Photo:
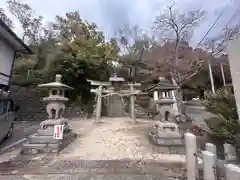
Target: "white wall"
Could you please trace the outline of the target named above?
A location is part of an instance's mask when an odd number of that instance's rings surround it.
[[[231,72],[232,82],[234,89],[234,94],[235,96],[238,113],[239,123],[240,121],[240,83],[239,85],[240,77],[240,65],[239,61],[240,53],[240,38],[238,38],[238,39],[231,42],[228,48],[228,52],[230,67]]]
[[[5,74],[9,76],[10,76],[11,72],[13,58],[14,54],[14,50],[2,39],[0,37],[0,72]],[[0,84],[3,84],[8,85],[9,79],[9,78],[0,74]]]

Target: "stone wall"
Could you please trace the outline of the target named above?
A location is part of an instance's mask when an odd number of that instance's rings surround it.
[[[39,121],[43,120],[47,118],[47,114],[42,101],[41,102],[40,92],[34,87],[26,87],[16,86],[12,86],[11,89],[11,96],[14,101],[14,103],[20,106],[20,107],[19,111],[15,113],[16,120],[19,121]]]
[[[20,107],[19,111],[15,113],[16,121],[41,121],[46,119],[47,118],[47,114],[46,112],[44,103],[42,101],[43,96],[40,92],[36,87],[31,87],[12,86],[11,89],[11,96],[13,99],[15,104],[19,105]],[[77,106],[71,106],[67,104],[67,106],[65,110],[65,117],[70,117],[68,118],[79,116],[81,115],[81,108]]]

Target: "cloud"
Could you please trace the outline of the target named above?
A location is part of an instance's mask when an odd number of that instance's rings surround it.
[[[79,11],[83,18],[91,22],[95,22],[104,33],[108,36],[112,36],[115,29],[125,23],[137,24],[145,29],[149,28],[155,17],[165,6],[173,3],[173,1],[165,0],[123,0],[119,1],[115,0],[49,0],[20,0],[20,2],[27,3],[35,10],[36,14],[44,16],[46,22],[54,20],[55,16],[59,14],[62,15],[70,11],[79,10]],[[210,0],[206,3],[205,1],[201,0],[175,0],[175,4],[177,5],[178,11],[184,12],[190,9],[196,9],[200,8],[206,10],[208,14],[207,18],[195,34],[196,38],[194,39],[199,39],[208,29],[217,16],[230,0]],[[226,12],[217,26],[215,30],[220,27],[224,26],[224,25],[237,8],[239,4],[238,0],[233,0],[232,4],[228,6]],[[6,4],[1,0],[0,7],[4,7]]]

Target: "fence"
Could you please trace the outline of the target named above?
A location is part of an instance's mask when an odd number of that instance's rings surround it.
[[[224,144],[225,161],[217,159],[217,150],[215,145],[210,143],[206,143],[205,146],[205,150],[198,153],[197,146],[197,141],[196,136],[191,133],[186,133],[185,135],[186,157],[187,180],[200,180],[198,179],[207,180],[218,180],[223,175],[225,180],[240,180],[240,167],[237,166],[233,164],[231,164],[231,162],[236,160],[237,159],[236,150],[231,144]],[[201,168],[203,170],[203,174],[201,178],[200,177],[199,169]]]

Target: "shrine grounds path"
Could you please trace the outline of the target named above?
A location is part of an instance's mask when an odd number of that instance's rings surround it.
[[[76,119],[70,120],[70,126],[73,131],[77,133],[77,137],[75,141],[62,151],[59,156],[49,155],[43,155],[27,156],[18,154],[20,150],[16,148],[12,151],[0,156],[0,179],[7,180],[13,179],[28,180],[40,180],[44,179],[53,180],[72,180],[91,180],[121,180],[177,180],[184,179],[184,168],[185,156],[174,154],[163,154],[158,152],[158,148],[150,143],[147,135],[151,127],[157,121],[139,119],[137,124],[133,124],[129,118],[102,118],[102,122],[97,124],[92,120]]]

